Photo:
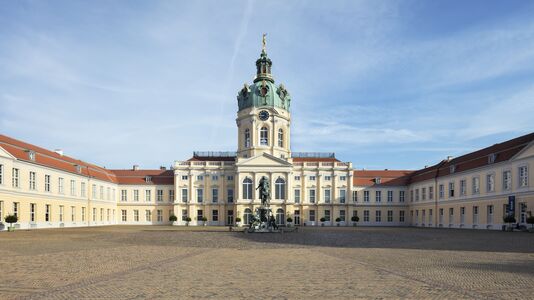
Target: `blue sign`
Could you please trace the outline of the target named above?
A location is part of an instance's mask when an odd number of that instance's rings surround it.
[[[515,216],[515,196],[509,196],[508,201],[508,214],[511,215]]]

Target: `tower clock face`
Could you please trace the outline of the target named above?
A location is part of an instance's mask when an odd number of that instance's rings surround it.
[[[263,110],[259,112],[259,119],[263,121],[264,121],[268,120],[269,116],[269,112],[265,110]]]

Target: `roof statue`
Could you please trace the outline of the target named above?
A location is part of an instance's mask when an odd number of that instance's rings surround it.
[[[266,35],[268,34],[264,33],[262,37],[262,52],[265,53],[266,53]]]

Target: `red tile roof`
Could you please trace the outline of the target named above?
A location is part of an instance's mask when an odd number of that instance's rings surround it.
[[[110,170],[117,176],[118,184],[137,185],[174,185],[174,170],[130,170]],[[148,175],[151,179],[148,183],[146,179]]]
[[[405,185],[408,181],[410,176],[413,172],[408,170],[355,170],[353,173],[353,185],[358,186],[371,186],[375,185],[380,186],[401,186]],[[376,184],[375,181],[376,178],[380,178],[380,184]]]

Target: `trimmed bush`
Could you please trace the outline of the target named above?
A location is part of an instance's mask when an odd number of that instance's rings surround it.
[[[191,222],[191,218],[190,217],[186,217],[185,220],[187,222]]]
[[[174,215],[170,215],[169,217],[169,221],[171,222],[175,222],[179,219]]]
[[[507,223],[515,223],[516,221],[515,217],[512,215],[506,215],[503,219],[504,222]]]
[[[321,222],[325,222],[327,220],[323,217],[321,218],[320,219]]]
[[[14,215],[7,215],[5,218],[5,222],[11,224],[12,227],[12,224],[17,222],[18,221],[18,217]]]
[[[352,216],[351,219],[352,222],[359,222],[359,217],[357,216]]]
[[[534,216],[529,216],[526,220],[527,223],[530,224],[531,224],[531,228],[534,228]]]
[[[293,223],[293,219],[290,217],[289,216],[286,220],[286,221],[291,223],[292,221]]]
[[[201,217],[203,218],[201,219],[204,223],[205,222],[209,220],[205,217]]]
[[[235,221],[237,222],[241,222],[241,218],[237,217],[236,217]]]
[[[338,216],[338,219],[337,217],[335,221],[337,222],[341,222],[341,220]]]

